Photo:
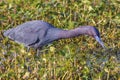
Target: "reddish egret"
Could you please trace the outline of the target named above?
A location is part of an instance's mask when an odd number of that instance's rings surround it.
[[[11,39],[18,43],[22,43],[23,44],[27,47],[31,47],[36,49],[40,48],[45,45],[47,45],[47,44],[52,42],[56,40],[62,39],[75,37],[84,34],[82,35],[87,35],[91,36],[96,39],[103,48],[104,48],[104,45],[100,37],[99,31],[94,27],[90,26],[81,26],[72,30],[64,30],[57,28],[56,28],[52,25],[46,22],[38,20],[33,20],[35,21],[29,21],[20,25],[19,25],[15,28],[10,29],[4,32],[3,35],[6,36]]]

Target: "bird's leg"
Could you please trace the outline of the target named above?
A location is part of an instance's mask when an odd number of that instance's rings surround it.
[[[38,49],[36,49],[36,53],[37,51],[36,56],[39,56],[40,52],[40,50]]]
[[[26,52],[29,52],[30,51],[30,47],[27,47]]]
[[[36,48],[36,53],[37,51],[36,56],[39,56],[41,52],[41,48],[37,49]]]

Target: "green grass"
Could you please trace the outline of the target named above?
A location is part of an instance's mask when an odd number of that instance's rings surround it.
[[[0,80],[23,80],[21,79],[30,80],[84,80],[120,80],[120,1],[118,0],[81,0],[77,1],[73,0],[46,0],[48,1],[42,0],[1,0],[0,3],[0,32],[7,29],[15,27],[19,24],[32,20],[43,20],[48,22],[52,24],[56,27],[64,29],[72,29],[82,25],[87,25],[96,26],[99,30],[101,34],[101,37],[107,48],[106,50],[102,49],[100,45],[92,38],[87,36],[81,36],[76,38],[70,39],[61,40],[54,42],[50,45],[43,47],[41,55],[37,56],[35,50],[31,49],[29,53],[25,51],[27,49],[22,45],[20,45],[6,38],[3,38],[1,34],[0,35]]]

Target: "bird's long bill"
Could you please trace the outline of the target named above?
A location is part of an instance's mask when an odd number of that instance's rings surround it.
[[[104,44],[101,39],[97,36],[95,36],[95,38],[103,48],[105,48]]]

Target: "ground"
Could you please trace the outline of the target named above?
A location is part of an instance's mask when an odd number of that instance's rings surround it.
[[[82,25],[89,25],[94,26],[99,29],[101,36],[102,39],[107,49],[103,49],[93,38],[86,36],[82,36],[71,39],[60,40],[52,43],[52,44],[43,47],[39,56],[36,56],[36,53],[34,49],[31,49],[30,52],[26,52],[26,48],[21,44],[18,44],[11,40],[0,35],[0,79],[3,80],[9,79],[14,80],[18,79],[43,80],[49,80],[53,79],[58,80],[64,79],[63,80],[98,80],[120,80],[120,8],[120,1],[118,0],[115,1],[111,0],[100,0],[102,1],[94,0],[83,0],[79,1],[71,0],[51,0],[53,1],[47,0],[48,1],[42,0],[5,0],[1,0],[0,3],[0,29],[1,35],[3,30],[7,30],[7,29],[15,27],[19,24],[32,20],[43,20],[52,24],[56,27],[58,28],[65,29],[72,29]]]

